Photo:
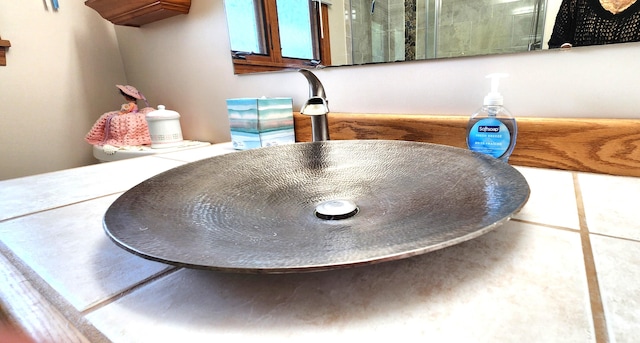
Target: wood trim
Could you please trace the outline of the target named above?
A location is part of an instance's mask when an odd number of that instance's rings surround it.
[[[283,63],[282,51],[280,39],[277,9],[276,1],[265,1],[263,5],[264,7],[264,11],[266,30],[267,35],[266,40],[267,56],[273,64]]]
[[[9,342],[13,339],[22,342],[32,341],[37,342],[92,342],[89,338],[80,332],[75,325],[68,320],[63,313],[59,312],[32,284],[4,255],[0,252],[0,307],[3,314],[3,319],[0,323],[0,342],[5,337]]]
[[[85,5],[95,10],[104,18],[116,25],[139,27],[149,23],[164,19],[181,14],[186,14],[190,11],[191,0],[90,0],[86,0]]]
[[[514,165],[640,177],[640,120],[632,119],[553,118],[517,118],[518,128],[518,135],[516,147],[509,161]],[[420,141],[466,148],[465,136],[468,116],[439,116],[427,115],[330,113],[328,118],[330,137],[335,140],[366,139],[382,139]],[[311,141],[310,119],[295,112],[294,121],[297,141]]]
[[[302,60],[284,59],[283,62],[272,62],[268,56],[258,56],[256,55],[252,56],[247,56],[246,59],[231,58],[234,66],[234,73],[236,74],[255,73],[273,71],[296,70],[303,68],[309,68],[309,66],[304,64]]]
[[[0,66],[6,66],[6,53],[5,53],[8,48],[11,47],[11,44],[9,40],[4,40],[0,39]]]
[[[321,4],[321,9],[322,27],[322,31],[320,39],[320,60],[322,65],[329,66],[331,65],[331,52],[330,41],[329,18],[328,5],[325,4]]]

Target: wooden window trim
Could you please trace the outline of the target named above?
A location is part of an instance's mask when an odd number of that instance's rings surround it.
[[[265,47],[267,51],[267,55],[260,55],[256,54],[242,56],[241,58],[232,56],[235,74],[239,74],[286,70],[290,69],[313,68],[311,60],[288,58],[282,56],[279,35],[277,12],[275,0],[262,0],[262,15],[265,21],[264,33]],[[321,14],[323,34],[319,35],[314,39],[314,43],[319,51],[321,64],[324,65],[330,65],[330,45],[328,15],[328,7],[325,3],[321,5],[322,15]],[[312,21],[312,29],[315,33],[319,31],[317,15],[316,20]],[[319,3],[314,1],[315,4]]]

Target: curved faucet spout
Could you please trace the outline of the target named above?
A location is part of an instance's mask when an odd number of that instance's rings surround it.
[[[300,69],[299,72],[303,74],[307,78],[309,85],[309,98],[318,97],[326,99],[326,95],[322,84],[319,80],[311,71],[304,69]]]
[[[309,98],[302,107],[300,113],[311,117],[312,141],[320,141],[329,140],[329,134],[327,118],[327,113],[329,112],[328,103],[324,89],[321,82],[319,80],[310,70],[300,69],[299,72],[303,74],[307,79],[309,83]]]

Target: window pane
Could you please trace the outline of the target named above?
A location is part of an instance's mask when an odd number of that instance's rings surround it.
[[[280,37],[280,41],[282,50],[282,56],[291,58],[314,59],[313,46],[313,42],[311,32],[310,1],[304,0],[277,0],[277,7]]]
[[[254,3],[254,0],[225,0],[225,7],[229,31],[231,50],[237,51],[250,52],[261,54],[265,54],[264,43],[260,29],[260,24],[258,21],[258,14],[257,7]]]

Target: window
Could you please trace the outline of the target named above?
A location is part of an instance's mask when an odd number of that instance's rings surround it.
[[[225,9],[227,14],[231,48],[232,50],[239,51],[252,52],[261,54],[266,51],[263,32],[258,30],[260,26],[259,15],[261,14],[256,7],[253,0],[227,0],[225,3]]]
[[[293,68],[309,67],[319,64],[330,65],[328,18],[327,6],[316,0],[226,0],[225,5],[235,74],[264,71],[272,71]]]
[[[283,57],[307,59],[310,60],[315,58],[314,37],[311,24],[313,16],[309,2],[297,0],[276,0],[277,8],[278,24],[281,47],[281,52]]]

